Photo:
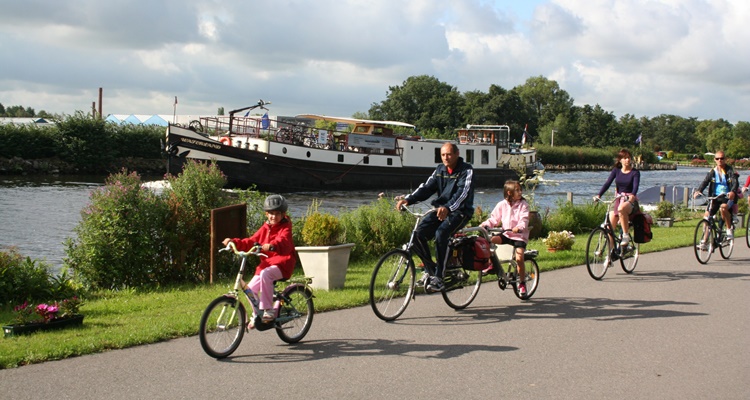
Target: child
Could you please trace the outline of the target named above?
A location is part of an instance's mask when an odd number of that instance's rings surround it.
[[[292,223],[286,214],[288,207],[286,200],[280,195],[275,194],[267,197],[264,202],[264,208],[267,222],[260,227],[257,232],[250,237],[244,239],[236,238],[232,239],[226,238],[222,243],[226,246],[230,241],[234,243],[239,251],[246,251],[250,249],[257,243],[261,246],[263,251],[269,257],[262,257],[253,277],[249,283],[241,282],[243,289],[248,288],[259,295],[259,307],[262,311],[262,322],[267,323],[272,321],[276,318],[273,308],[273,293],[274,281],[291,278],[296,261],[294,254],[295,250],[292,235]]]
[[[492,242],[496,244],[508,244],[513,245],[519,278],[518,290],[522,296],[526,294],[524,253],[529,237],[528,227],[529,215],[529,206],[526,200],[522,196],[522,189],[520,183],[517,181],[508,180],[504,186],[504,199],[497,204],[486,221],[482,222],[480,225],[486,228],[492,228],[500,226],[508,230],[501,234],[491,238]]]

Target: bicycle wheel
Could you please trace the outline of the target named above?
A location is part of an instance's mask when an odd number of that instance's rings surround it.
[[[514,285],[514,292],[519,299],[524,300],[530,299],[534,294],[538,286],[540,273],[539,272],[539,267],[535,259],[525,259],[525,276],[523,280],[526,285],[526,295],[521,295],[517,289],[517,285]]]
[[[723,259],[729,259],[733,251],[734,243],[734,239],[728,239],[723,235],[721,235],[722,240],[719,246],[719,248],[720,254]]]
[[[640,254],[639,247],[640,249],[640,244],[638,243],[631,242],[629,246],[627,251],[620,258],[620,263],[623,271],[629,274],[632,274],[638,262]]]
[[[229,356],[237,349],[241,342],[245,331],[246,317],[246,312],[243,304],[236,298],[229,296],[222,296],[212,301],[206,309],[201,317],[199,335],[202,348],[209,356],[219,359]]]
[[[703,219],[697,224],[694,235],[694,250],[697,260],[702,264],[706,264],[709,260],[713,251],[713,246],[715,239],[715,233],[707,220]]]
[[[413,295],[415,286],[415,268],[410,253],[402,250],[393,250],[383,255],[374,268],[370,284],[369,293],[370,304],[377,317],[385,321],[392,321],[399,317],[406,309]]]
[[[611,251],[611,247],[607,232],[602,227],[598,227],[593,230],[589,236],[586,247],[586,263],[589,274],[594,280],[601,280],[605,274],[612,261],[610,259]]]
[[[744,227],[746,230],[745,235],[744,235],[746,240],[746,244],[750,249],[750,225],[747,224],[750,224],[750,212],[748,212],[748,214],[746,222],[745,221]]]
[[[276,333],[285,343],[297,343],[308,333],[313,321],[314,311],[313,294],[309,289],[302,285],[293,284],[284,289],[281,296],[281,305],[277,316]]]
[[[443,280],[444,285],[444,289],[441,293],[445,302],[454,309],[458,310],[466,308],[476,297],[479,291],[481,284],[481,272],[472,269],[458,268],[446,269]]]

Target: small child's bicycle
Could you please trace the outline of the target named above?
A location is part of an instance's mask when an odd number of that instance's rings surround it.
[[[208,305],[201,318],[199,335],[202,348],[209,356],[219,359],[231,355],[239,346],[246,330],[253,329],[262,331],[274,328],[279,337],[286,343],[296,343],[303,339],[310,329],[314,316],[313,291],[309,285],[312,279],[307,277],[289,279],[290,284],[280,291],[274,287],[274,308],[277,318],[270,322],[263,322],[258,304],[258,295],[249,289],[242,291],[241,283],[249,256],[267,257],[257,245],[247,252],[238,251],[231,241],[227,247],[218,251],[233,251],[235,255],[241,259],[240,266],[233,288],[227,293],[215,299]],[[240,293],[244,294],[252,310],[252,327],[248,326],[247,314],[245,307],[240,299]]]

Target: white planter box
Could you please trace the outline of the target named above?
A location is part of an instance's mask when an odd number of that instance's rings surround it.
[[[672,227],[674,222],[674,219],[672,218],[657,218],[656,221],[657,225],[661,227]]]
[[[321,289],[326,290],[343,288],[348,267],[348,263],[351,250],[354,246],[354,242],[345,244],[332,246],[306,246],[296,247],[305,275],[312,278],[311,288],[315,289]]]

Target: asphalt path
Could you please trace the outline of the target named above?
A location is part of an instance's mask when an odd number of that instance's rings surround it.
[[[218,362],[202,352],[197,336],[0,371],[0,392],[5,399],[185,399],[242,396],[246,398],[320,399],[343,398],[420,398],[605,399],[750,399],[750,250],[739,240],[731,260],[722,260],[717,251],[707,265],[698,264],[690,247],[643,255],[633,275],[626,275],[618,266],[609,270],[602,281],[591,280],[584,265],[540,274],[540,286],[532,300],[521,302],[509,291],[501,291],[495,283],[484,283],[475,302],[462,312],[450,309],[439,294],[418,296],[399,320],[388,324],[376,318],[369,306],[317,314],[310,332],[300,344],[286,345],[271,331],[249,333],[234,355]]]

